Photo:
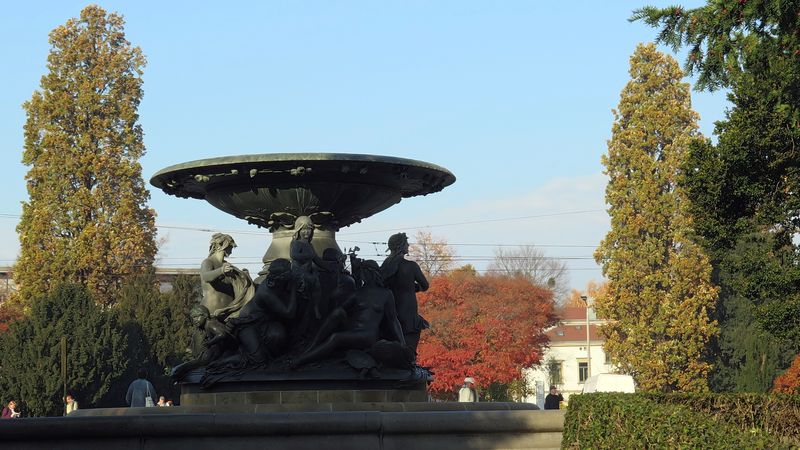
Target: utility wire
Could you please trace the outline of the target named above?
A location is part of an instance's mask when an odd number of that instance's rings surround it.
[[[525,220],[534,218],[538,218],[581,214],[601,212],[606,212],[602,209],[595,209],[593,210],[583,210],[562,212],[542,214],[527,216],[504,218],[479,220],[430,225],[413,227],[402,227],[405,229],[422,229],[455,226],[488,223],[513,221],[518,220]],[[393,229],[374,230],[370,231],[350,232],[342,233],[348,235],[367,234],[371,233],[395,231],[399,228],[391,228]]]
[[[443,256],[441,257],[433,256],[422,260],[427,261],[452,261],[456,262],[465,261],[492,261],[498,258],[491,255],[469,256],[455,255],[453,256]],[[542,256],[533,258],[521,256],[503,256],[503,260],[516,260],[525,261],[530,259],[543,260],[594,260],[593,256]],[[230,256],[226,259],[233,261],[261,259],[261,257],[249,255],[247,256]],[[198,257],[161,257],[158,259],[167,260],[196,260]],[[376,253],[374,254],[360,253],[357,256],[362,257],[378,258],[387,256],[386,254]]]
[[[406,227],[402,229],[421,229],[450,226],[519,220],[534,218],[600,212],[605,210],[583,210],[527,216],[452,223],[411,227]],[[596,248],[598,245],[552,244],[514,244],[492,243],[452,243],[446,242],[447,246],[456,247],[466,246],[485,247],[516,247],[565,248]],[[155,224],[158,229],[178,230],[185,231],[209,233],[223,232],[228,234],[265,236],[270,233],[265,230],[227,230],[215,228],[163,225]],[[370,245],[387,245],[387,242],[363,241],[337,238],[337,242]],[[395,231],[399,228],[359,232],[341,232],[338,236],[345,238],[349,235]],[[0,213],[0,218],[20,218],[20,215]]]

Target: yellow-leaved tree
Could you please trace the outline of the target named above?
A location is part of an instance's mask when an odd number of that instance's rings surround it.
[[[41,86],[24,105],[27,115],[22,163],[31,166],[26,176],[29,201],[23,203],[22,216],[17,228],[21,246],[20,256],[14,268],[14,276],[23,305],[28,306],[32,299],[45,294],[61,281],[75,282],[88,287],[100,303],[111,303],[114,290],[130,275],[144,272],[152,264],[156,252],[154,211],[146,206],[150,195],[144,185],[138,160],[144,153],[143,134],[137,111],[142,95],[142,70],[146,61],[138,47],[134,47],[125,39],[122,16],[108,13],[98,6],[89,6],[82,10],[80,16],[53,30],[50,35],[51,50],[48,57],[48,73],[41,78]]]
[[[612,361],[622,372],[633,375],[639,388],[648,391],[707,391],[710,366],[708,351],[710,341],[718,332],[717,323],[710,318],[718,291],[710,282],[711,266],[702,249],[691,240],[692,220],[688,212],[688,200],[681,186],[681,167],[690,145],[703,139],[698,130],[698,115],[692,110],[689,86],[681,81],[683,74],[675,60],[659,52],[653,44],[639,44],[630,60],[630,80],[622,91],[606,155],[602,159],[608,179],[606,197],[612,227],[594,254],[608,281],[606,289],[594,302],[598,315],[611,321],[604,329],[606,336],[605,349]]]

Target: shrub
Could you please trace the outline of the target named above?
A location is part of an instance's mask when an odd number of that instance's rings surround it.
[[[787,444],[782,444],[770,434],[760,430],[745,432],[729,424],[717,422],[714,418],[679,404],[663,404],[639,394],[598,393],[571,396],[566,416],[562,444],[562,448],[703,448],[726,449],[757,448],[790,448]]]
[[[710,394],[689,394],[679,393],[671,394],[643,393],[644,397],[662,404],[686,406],[695,411],[706,414],[717,421],[726,423],[743,431],[758,430],[768,433],[785,443],[789,443],[796,447],[800,447],[800,395],[774,394],[738,393]]]

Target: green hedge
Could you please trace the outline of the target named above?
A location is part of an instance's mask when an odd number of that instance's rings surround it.
[[[792,448],[789,444],[781,443],[769,433],[759,430],[743,431],[728,423],[717,421],[712,417],[679,404],[660,403],[641,394],[596,393],[571,396],[565,419],[562,448],[598,449],[613,448],[617,449],[636,448],[702,448],[725,449],[759,449]]]
[[[780,394],[733,393],[727,394],[676,394],[642,393],[643,396],[662,404],[683,405],[692,409],[706,414],[721,422],[725,422],[741,430],[761,430],[778,438],[783,442],[791,444],[796,447],[800,448],[800,395]]]

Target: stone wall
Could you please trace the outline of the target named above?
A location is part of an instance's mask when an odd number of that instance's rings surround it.
[[[474,410],[397,412],[367,411],[240,413],[194,413],[181,407],[167,408],[119,408],[116,415],[82,415],[54,418],[36,418],[0,421],[0,438],[8,449],[76,449],[154,450],[184,448],[195,450],[244,449],[298,450],[343,449],[422,450],[560,448],[564,411],[509,410],[491,410],[482,405]]]

